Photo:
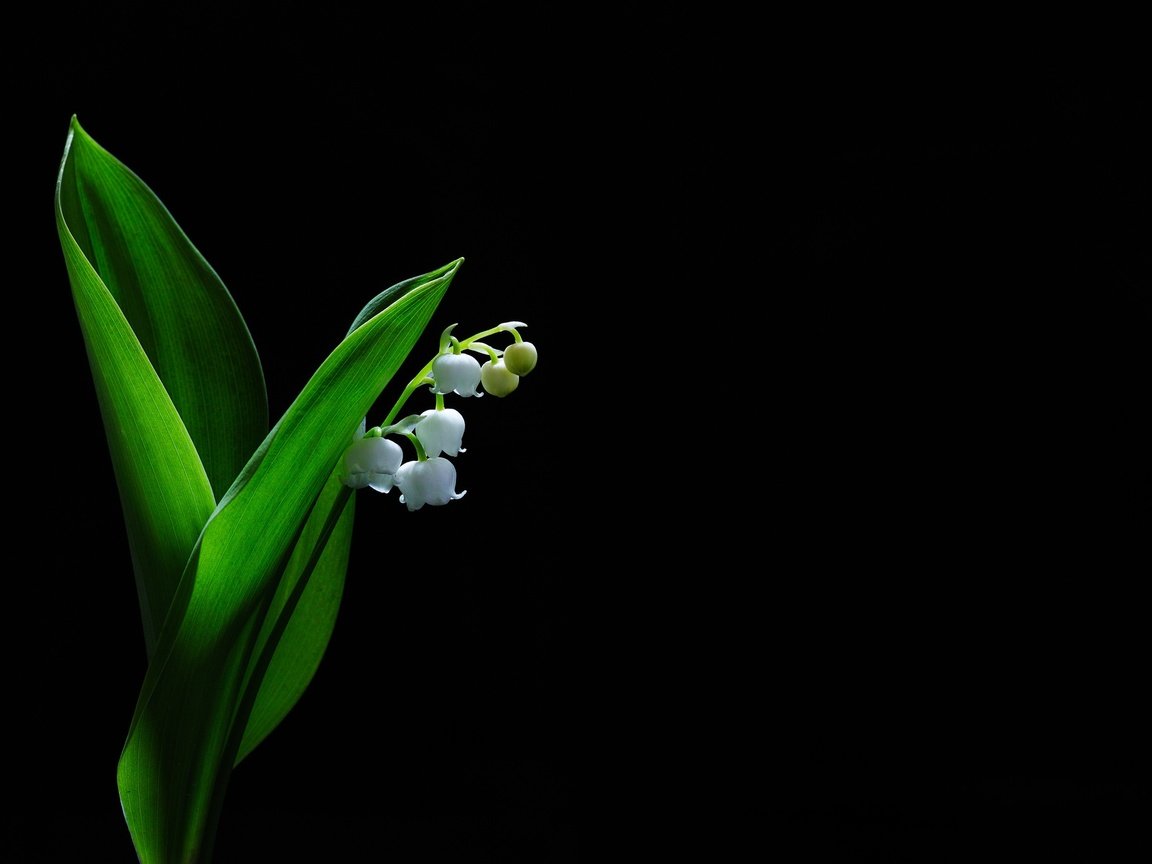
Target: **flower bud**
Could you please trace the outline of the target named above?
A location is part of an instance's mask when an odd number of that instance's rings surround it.
[[[519,382],[519,377],[508,370],[503,360],[499,359],[494,362],[489,360],[481,368],[481,380],[484,390],[490,394],[500,397],[506,396],[515,390]]]
[[[535,368],[537,361],[537,352],[535,347],[531,342],[513,342],[505,349],[503,357],[504,362],[509,371],[518,376],[525,376]]]

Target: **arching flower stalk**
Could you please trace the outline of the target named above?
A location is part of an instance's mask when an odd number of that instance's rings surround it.
[[[500,324],[462,341],[451,335],[455,323],[442,331],[438,353],[413,378],[382,423],[357,436],[344,455],[343,483],[353,489],[368,487],[386,493],[394,487],[400,490],[400,500],[411,512],[428,505],[440,506],[463,497],[466,491],[456,492],[457,469],[449,459],[465,452],[462,444],[466,421],[457,409],[444,407],[446,394],[466,397],[484,395],[476,389],[504,398],[518,387],[520,378],[534,370],[537,360],[536,346],[523,340],[517,329],[528,325],[516,321]],[[410,398],[424,384],[435,397],[435,407],[394,421]],[[515,341],[502,351],[481,340],[500,333],[510,333]],[[402,449],[389,435],[405,437],[416,451],[416,459],[403,462]],[[467,351],[488,356],[483,366]]]

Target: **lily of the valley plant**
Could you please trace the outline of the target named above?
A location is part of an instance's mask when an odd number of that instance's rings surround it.
[[[228,291],[158,199],[138,177],[93,140],[73,117],[55,190],[57,227],[122,503],[149,663],[116,772],[126,825],[142,864],[208,862],[231,770],[268,736],[298,701],[318,667],[334,625],[349,556],[355,489],[394,494],[409,512],[461,499],[454,461],[463,452],[467,398],[510,395],[536,365],[536,349],[521,336],[522,322],[505,322],[460,339],[447,327],[424,367],[402,387],[389,412],[370,427],[368,415],[414,349],[463,260],[396,284],[371,299],[286,412],[270,430],[263,372],[248,330]]]

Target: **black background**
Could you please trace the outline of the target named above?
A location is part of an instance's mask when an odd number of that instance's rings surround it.
[[[71,115],[154,189],[227,284],[252,330],[278,417],[371,295],[461,255],[467,259],[427,335],[457,320],[467,333],[510,318],[526,321],[541,364],[511,397],[470,402],[458,502],[409,514],[392,498],[361,493],[346,598],[322,668],[292,716],[233,775],[216,860],[599,861],[697,842],[717,856],[737,839],[788,860],[971,861],[1001,853],[1048,860],[1105,860],[1139,838],[1141,642],[1149,477],[1142,406],[1148,394],[1148,106],[1135,56],[1108,41],[1048,52],[934,29],[913,38],[864,38],[865,29],[780,20],[763,30],[714,10],[497,16],[491,9],[373,11],[337,4],[80,7],[23,34],[16,126],[15,269],[8,347],[18,370],[9,429],[38,558],[12,565],[14,771],[4,861],[132,860],[115,792],[114,766],[145,666],[118,501],[52,220],[51,190]],[[45,330],[49,349],[23,347],[19,337]]]

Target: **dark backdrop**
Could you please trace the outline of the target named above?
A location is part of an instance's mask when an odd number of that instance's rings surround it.
[[[713,858],[738,838],[790,860],[983,861],[990,847],[1046,859],[1100,860],[1138,838],[1141,588],[1146,579],[1148,302],[1147,105],[1134,55],[1105,41],[1052,52],[935,30],[904,40],[879,21],[753,23],[691,7],[502,16],[477,4],[452,13],[334,3],[72,9],[23,33],[14,143],[17,280],[9,313],[13,362],[29,366],[18,334],[52,334],[13,389],[12,435],[37,558],[13,564],[13,740],[20,796],[6,811],[11,861],[132,860],[115,793],[114,765],[145,668],[112,474],[52,222],[51,189],[71,114],[151,185],[229,286],[253,332],[278,417],[366,300],[386,285],[462,256],[467,260],[428,332],[519,318],[542,353],[539,367],[511,397],[469,403],[459,502],[409,515],[394,499],[361,492],[347,593],[329,652],[298,708],[235,774],[219,836],[218,861],[389,858],[401,860],[599,861],[697,842]]]

